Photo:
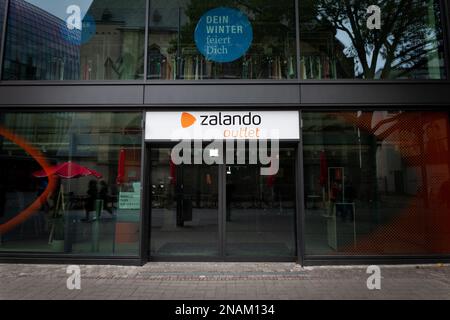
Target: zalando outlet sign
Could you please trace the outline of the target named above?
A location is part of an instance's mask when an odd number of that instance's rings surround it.
[[[169,140],[176,141],[189,139],[192,140],[269,140],[273,139],[286,140],[299,140],[300,136],[299,119],[299,113],[295,111],[227,111],[207,112],[203,111],[181,112],[147,112],[146,117],[145,139],[149,141],[162,140]]]

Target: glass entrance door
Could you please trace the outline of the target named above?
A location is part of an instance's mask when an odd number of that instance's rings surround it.
[[[296,211],[295,178],[295,148],[280,148],[279,154],[272,158],[279,163],[266,175],[262,173],[262,164],[249,164],[250,150],[237,149],[235,153],[236,161],[242,153],[246,155],[244,164],[226,165],[226,196],[225,255],[232,257],[295,257],[295,215]]]
[[[264,172],[268,165],[256,164],[250,160],[250,152],[258,152],[258,150],[248,151],[246,147],[236,148],[234,152],[235,162],[216,165],[200,164],[187,164],[175,165],[170,159],[172,147],[151,147],[151,226],[150,253],[152,257],[170,258],[221,259],[247,258],[251,260],[258,258],[277,259],[294,258],[296,254],[295,236],[296,198],[295,162],[296,148],[286,146],[281,148],[273,157],[272,163],[276,162],[274,169]],[[245,154],[246,161],[242,162],[242,154]],[[231,153],[225,149],[227,156]]]
[[[159,257],[210,257],[219,256],[219,219],[218,186],[218,166],[202,164],[197,165],[185,164],[177,166],[170,160],[171,148],[151,148],[151,197],[152,201],[151,220],[151,255]]]

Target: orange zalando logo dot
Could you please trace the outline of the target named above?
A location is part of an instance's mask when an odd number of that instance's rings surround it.
[[[192,114],[185,112],[183,112],[181,116],[181,124],[183,128],[187,128],[191,126],[197,121],[196,116],[195,118]]]

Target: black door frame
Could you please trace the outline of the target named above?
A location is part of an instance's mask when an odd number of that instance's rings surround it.
[[[146,157],[144,172],[144,213],[145,211],[144,228],[147,230],[142,234],[146,237],[143,239],[143,253],[149,262],[155,261],[168,262],[292,262],[303,263],[302,252],[303,241],[302,240],[302,231],[303,225],[302,220],[303,212],[301,204],[302,203],[301,188],[302,182],[298,179],[303,175],[300,170],[301,160],[300,153],[302,153],[300,141],[291,141],[281,140],[279,145],[287,145],[294,148],[295,158],[295,166],[296,208],[294,218],[295,256],[286,257],[252,256],[227,256],[225,251],[226,245],[226,164],[221,164],[217,165],[218,175],[218,243],[219,255],[208,257],[202,256],[170,257],[156,256],[151,253],[151,233],[152,210],[151,179],[152,175],[151,164],[151,150],[155,148],[165,147],[170,148],[174,146],[177,142],[169,141],[153,141],[145,143],[145,159]]]

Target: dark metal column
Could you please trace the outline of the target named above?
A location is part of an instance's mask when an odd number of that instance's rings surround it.
[[[146,0],[146,6],[145,25],[145,29],[144,50],[144,82],[147,82],[148,74],[148,54],[149,38],[150,18],[150,0]],[[144,100],[145,98],[145,92],[143,98]]]
[[[444,58],[445,70],[446,74],[445,75],[445,79],[449,79],[450,75],[450,9],[447,0],[440,0],[440,16],[441,24],[443,31],[443,38],[444,54],[445,60]]]
[[[218,191],[218,205],[219,213],[218,211],[219,226],[218,224],[219,232],[219,257],[221,260],[225,258],[226,250],[225,251],[226,243],[226,209],[227,211],[226,204],[226,168],[225,164],[219,164],[218,167],[218,184],[219,182]],[[226,149],[223,149],[224,154]],[[225,153],[223,156],[225,157]]]
[[[141,213],[140,236],[140,244],[139,257],[143,265],[150,259],[150,234],[151,212],[151,175],[150,146],[145,141],[145,130],[146,112],[142,111],[142,127],[141,162]]]
[[[300,115],[299,127],[300,133],[300,140],[298,144],[297,150],[296,165],[296,187],[297,191],[296,202],[296,233],[297,255],[297,263],[303,266],[304,262],[305,242],[304,231],[305,233],[304,220],[305,215],[304,200],[304,172],[303,149],[303,126],[302,111],[299,111]]]

